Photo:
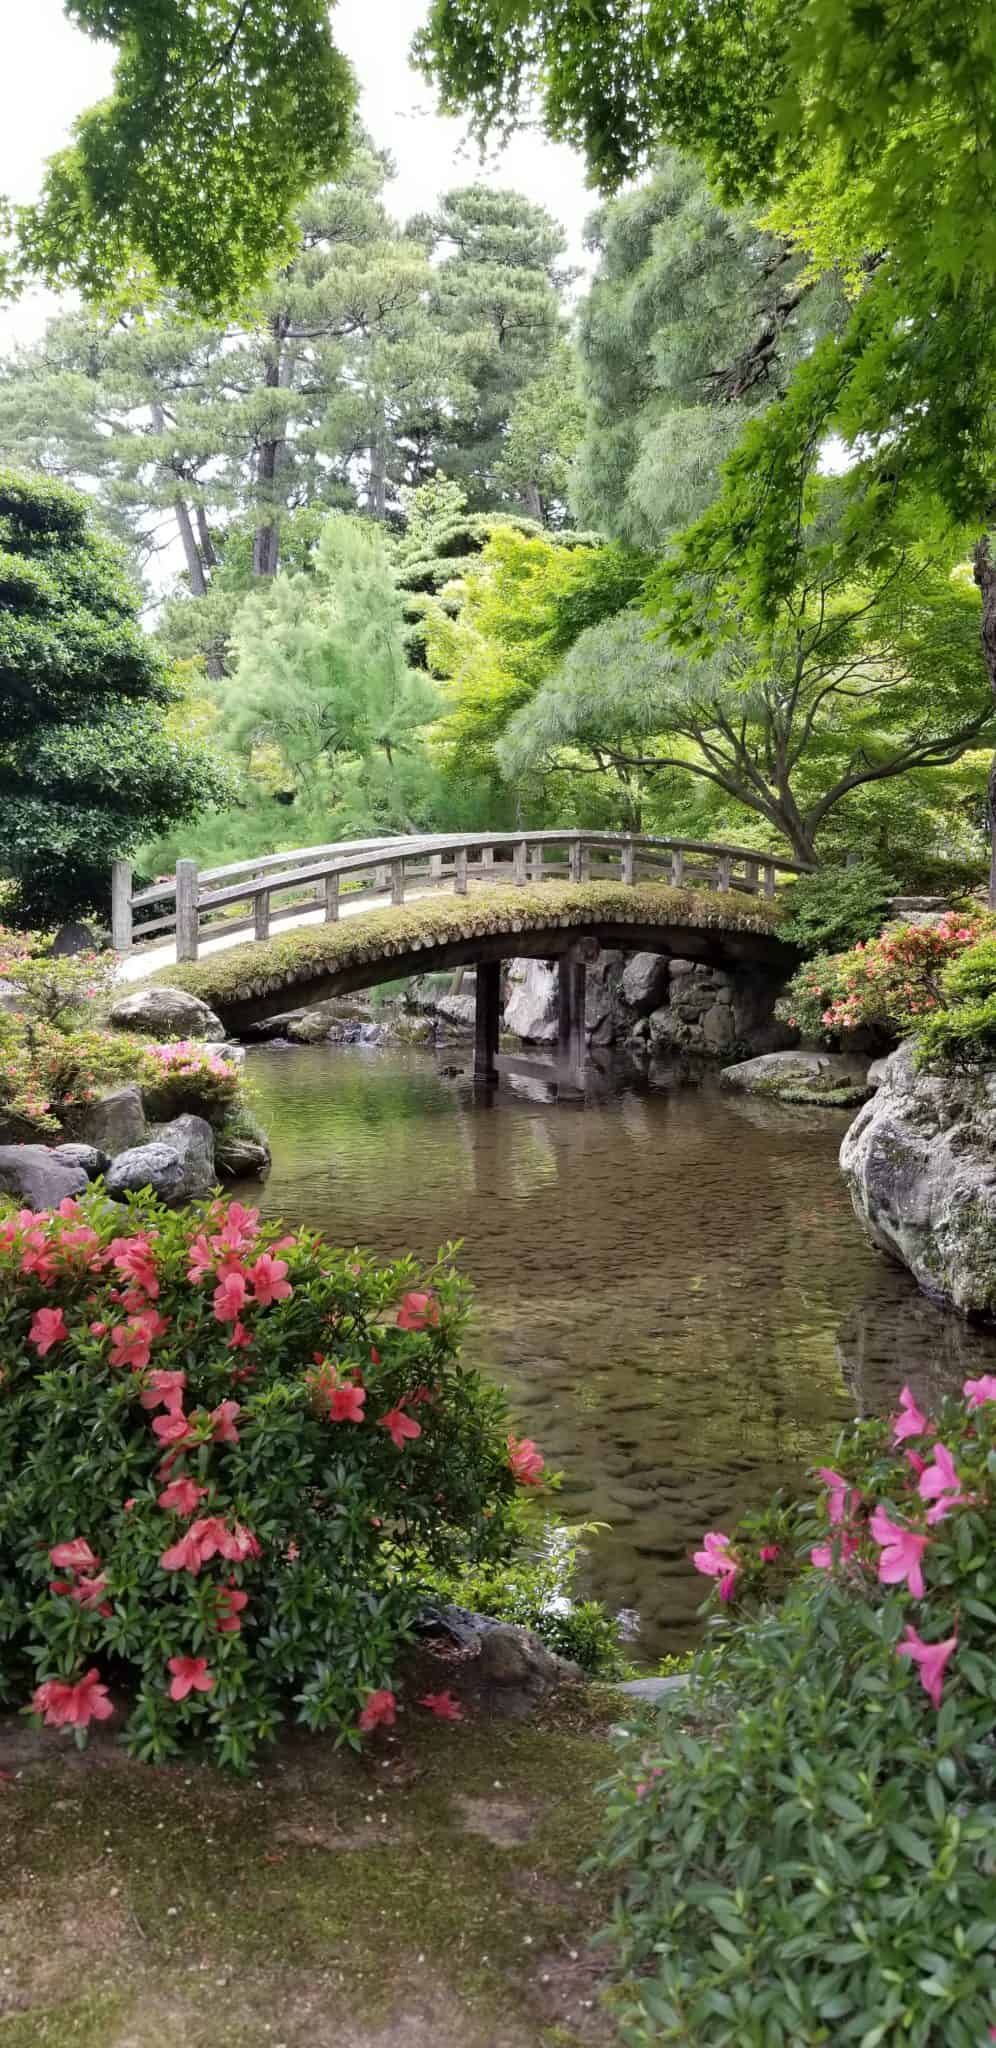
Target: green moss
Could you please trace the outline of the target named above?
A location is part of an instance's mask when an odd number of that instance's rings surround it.
[[[149,1768],[124,1762],[48,1759],[27,1769],[0,1809],[6,1896],[16,1915],[0,1944],[18,1971],[40,1970],[49,1988],[29,2012],[0,2025],[0,2048],[91,2048],[116,2042],[115,2002],[127,1992],[129,2042],[159,2044],[159,2033],[143,2022],[179,1998],[184,2027],[161,2038],[217,2048],[231,2036],[243,2048],[298,2038],[283,2016],[306,1986],[327,1983],[343,2048],[352,2048],[352,2026],[381,2026],[422,1991],[454,2009],[454,2032],[437,2031],[438,2048],[485,2048],[498,2034],[511,2045],[573,2040],[571,2011],[543,2011],[542,1959],[576,1953],[583,1971],[587,1937],[605,1910],[605,1899],[578,1881],[578,1866],[593,1848],[599,1822],[595,1786],[606,1774],[606,1699],[572,1694],[538,1726],[474,1721],[443,1728],[410,1704],[396,1737],[379,1736],[359,1758],[317,1738],[288,1738],[258,1781],[236,1784],[206,1767]],[[85,1958],[82,2001],[56,2005],[49,1980],[68,1900],[87,1900],[96,1920],[107,1910],[118,1933],[95,1939]],[[76,2000],[80,1974],[60,1986]],[[325,2038],[320,2011],[308,2038]],[[90,2013],[109,2015],[102,2032]]]
[[[776,936],[780,904],[733,891],[724,893],[643,883],[630,888],[616,883],[594,882],[580,885],[549,883],[531,887],[476,890],[466,896],[431,897],[404,905],[369,912],[328,925],[302,927],[261,943],[251,942],[194,963],[162,969],[156,979],[198,995],[213,1006],[268,994],[371,962],[381,966],[386,959],[460,939],[522,933],[551,927],[617,922]]]

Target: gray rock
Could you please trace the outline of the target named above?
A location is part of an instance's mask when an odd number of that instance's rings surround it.
[[[228,1042],[216,1046],[217,1056],[233,1067],[240,1068],[244,1066],[247,1054],[245,1047],[236,1042]]]
[[[183,1201],[182,1189],[185,1181],[185,1167],[179,1153],[169,1145],[154,1141],[121,1152],[113,1160],[107,1172],[105,1183],[108,1194],[115,1198],[148,1190],[168,1205]]]
[[[183,1170],[182,1183],[174,1199],[185,1202],[203,1199],[211,1193],[217,1182],[214,1147],[214,1135],[209,1123],[197,1115],[185,1113],[167,1123],[154,1126],[152,1132],[153,1141],[166,1146],[178,1156]]]
[[[238,1137],[229,1137],[222,1133],[216,1136],[215,1159],[216,1170],[223,1179],[236,1180],[247,1178],[262,1178],[269,1172],[272,1161],[269,1148],[264,1142]]]
[[[784,1102],[817,1106],[848,1107],[864,1102],[872,1091],[865,1061],[852,1055],[798,1049],[766,1053],[723,1069],[720,1085],[732,1090],[770,1098]]]
[[[473,1671],[483,1706],[501,1716],[516,1719],[523,1718],[533,1711],[536,1705],[563,1682],[580,1680],[582,1674],[578,1666],[553,1654],[535,1633],[512,1624],[489,1623],[479,1620],[480,1650],[472,1666],[463,1666],[468,1677]]]
[[[885,1055],[873,1060],[868,1068],[867,1079],[870,1087],[877,1088],[881,1085],[885,1077],[888,1061],[891,1055]]]
[[[626,1004],[641,1016],[646,1015],[661,1005],[666,996],[669,978],[669,962],[666,956],[652,953],[636,953],[628,959],[622,976],[621,993]]]
[[[97,950],[97,940],[92,930],[84,923],[67,923],[60,928],[55,937],[51,947],[52,956],[57,958],[72,957],[84,952]]]
[[[163,986],[151,986],[129,992],[116,1000],[109,1014],[112,1025],[164,1038],[199,1038],[220,1043],[226,1036],[224,1027],[213,1011],[199,998],[181,989]]]
[[[652,1702],[685,1689],[689,1683],[689,1673],[679,1673],[668,1676],[650,1676],[640,1679],[625,1681],[613,1686],[613,1690],[635,1698]]]
[[[23,990],[15,983],[4,980],[0,982],[0,1012],[8,1014],[16,1014],[22,1009],[24,1001]]]
[[[465,1036],[473,1033],[475,1026],[476,1003],[474,994],[443,994],[436,1001],[434,1007],[436,1016],[445,1024],[449,1033]]]
[[[299,1008],[244,1027],[244,1035],[247,1041],[253,1044],[266,1042],[276,1039],[286,1042],[290,1025],[305,1015],[305,1011]]]
[[[0,1145],[0,1195],[6,1195],[35,1210],[56,1208],[63,1199],[83,1194],[88,1185],[87,1175],[81,1166],[56,1158],[53,1152],[40,1144]]]
[[[112,1158],[121,1152],[144,1144],[148,1136],[148,1128],[140,1089],[134,1084],[127,1084],[109,1093],[87,1106],[80,1120],[80,1135],[83,1140]]]
[[[916,1072],[909,1043],[905,1043],[886,1061],[881,1086],[846,1131],[839,1159],[856,1213],[874,1243],[906,1266],[926,1293],[967,1316],[996,1322],[996,1067],[981,1068],[960,1077]]]
[[[91,1144],[69,1142],[53,1148],[51,1157],[64,1164],[81,1168],[89,1182],[98,1178],[105,1172],[110,1162],[107,1154]]]
[[[509,993],[505,1003],[503,1021],[504,1028],[527,1042],[540,1043],[552,1042],[557,1039],[558,975],[548,962],[537,959],[519,958],[509,962]]]

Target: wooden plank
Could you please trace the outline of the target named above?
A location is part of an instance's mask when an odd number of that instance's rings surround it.
[[[112,946],[116,952],[126,952],[131,948],[133,936],[132,899],[133,875],[132,867],[127,861],[115,860],[112,864],[111,891],[111,918]]]
[[[391,863],[391,892],[392,904],[401,906],[404,902],[405,880],[404,860],[397,860]]]
[[[684,848],[676,845],[671,856],[671,878],[672,886],[677,887],[682,886],[684,878]]]
[[[582,850],[580,839],[574,839],[570,842],[569,851],[569,878],[571,883],[580,884],[583,877]]]
[[[527,861],[528,849],[526,840],[516,841],[513,851],[513,883],[520,886],[525,885],[527,878]]]
[[[764,896],[769,899],[774,898],[776,891],[776,867],[774,861],[769,861],[764,864],[763,872],[764,886]]]
[[[254,936],[257,941],[264,941],[268,939],[270,928],[270,896],[269,891],[265,889],[258,892],[254,899]]]
[[[620,875],[622,883],[627,886],[635,886],[635,850],[633,842],[630,838],[622,846],[620,850]]]
[[[466,895],[468,891],[468,880],[467,871],[468,863],[466,847],[456,849],[454,860],[454,890],[457,894]]]
[[[478,963],[475,974],[475,1046],[474,1079],[477,1085],[494,1086],[498,1078],[496,1059],[499,1041],[502,964],[498,959]]]
[[[338,921],[339,915],[339,883],[340,879],[338,874],[332,874],[325,877],[324,886],[324,919],[326,923]]]
[[[176,957],[178,962],[195,961],[198,956],[198,870],[196,861],[187,859],[177,861],[175,872],[176,920]]]
[[[717,864],[717,888],[722,893],[729,892],[731,884],[731,858],[727,855],[721,855]]]

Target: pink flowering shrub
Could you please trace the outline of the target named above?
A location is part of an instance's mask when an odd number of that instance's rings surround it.
[[[432,1572],[506,1552],[518,1489],[501,1395],[459,1362],[464,1290],[445,1261],[428,1272],[329,1249],[313,1232],[284,1233],[237,1204],[214,1203],[173,1214],[142,1200],[123,1208],[94,1193],[51,1214],[23,1211],[0,1217],[0,1698],[75,1732],[116,1712],[131,1750],[150,1761],[169,1756],[193,1732],[206,1738],[218,1760],[241,1769],[285,1717],[357,1742],[378,1701],[393,1698],[392,1669]]]
[[[858,1029],[874,1029],[887,1038],[901,1038],[946,1004],[942,978],[945,969],[981,940],[990,940],[996,931],[996,917],[974,910],[949,912],[937,925],[897,925],[841,954],[816,956],[797,972],[777,1006],[779,1016],[806,1035],[836,1038]]]
[[[715,1583],[718,1630],[693,1667],[687,1714],[671,1710],[631,1740],[612,1790],[603,1862],[621,1884],[612,1927],[620,1980],[616,1994],[624,2039],[638,2048],[668,2040],[729,2047],[846,2042],[898,2048],[980,2048],[996,2022],[992,1952],[996,1934],[996,1744],[996,1373],[972,1380],[928,1415],[905,1388],[894,1416],[850,1428],[818,1475],[819,1499],[750,1516],[735,1532],[709,1531],[694,1562]]]
[[[165,1044],[146,1047],[142,1067],[143,1094],[149,1114],[156,1119],[167,1120],[186,1112],[196,1113],[215,1123],[220,1123],[238,1098],[240,1090],[240,1071],[212,1046],[201,1041],[181,1040]]]

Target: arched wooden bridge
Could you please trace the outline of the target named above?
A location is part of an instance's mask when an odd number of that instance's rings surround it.
[[[496,1078],[501,961],[515,954],[554,959],[560,962],[560,1063],[576,1076],[584,1063],[585,967],[600,946],[678,954],[730,963],[750,960],[786,970],[793,956],[776,934],[778,887],[803,871],[797,863],[733,846],[654,837],[554,829],[540,832],[429,836],[342,842],[203,871],[192,860],[178,862],[175,876],[135,893],[129,866],[115,864],[112,895],[113,940],[125,975],[158,970],[206,997],[233,1033],[302,1001],[310,1003],[405,976],[472,963],[477,969],[477,1077]]]

